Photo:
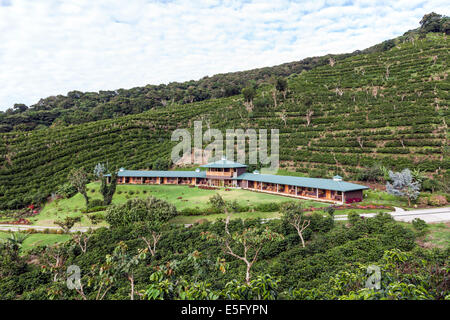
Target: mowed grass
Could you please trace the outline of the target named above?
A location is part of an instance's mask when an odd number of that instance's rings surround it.
[[[424,241],[426,243],[430,243],[434,246],[442,248],[449,248],[450,246],[450,222],[446,222],[448,223],[438,223],[428,224],[429,226],[429,233],[425,236]]]
[[[364,190],[364,196],[363,201],[359,204],[363,205],[367,203],[374,204],[392,206],[398,207],[402,207],[404,208],[408,206],[408,203],[406,199],[402,197],[398,197],[387,193],[388,192],[373,190],[368,189],[370,190]]]
[[[236,200],[239,204],[254,207],[259,204],[268,203],[281,203],[289,201],[301,201],[305,207],[325,207],[329,205],[315,201],[298,199],[282,196],[262,193],[239,189],[232,189],[226,192],[224,188],[216,190],[207,190],[178,185],[119,185],[113,198],[112,204],[117,204],[124,203],[130,199],[137,198],[145,198],[152,196],[165,200],[175,205],[178,211],[180,211],[186,208],[193,208],[206,209],[209,205],[208,201],[210,197],[217,193],[221,195],[225,200],[232,201]],[[85,202],[82,194],[77,194],[69,199],[59,199],[46,204],[42,211],[35,217],[29,218],[33,225],[54,226],[54,221],[63,219],[68,216],[74,217],[80,216],[82,221],[74,226],[92,226],[92,224],[86,215],[80,211],[85,209]],[[91,199],[103,199],[99,191],[100,184],[96,182],[88,184],[88,194]],[[253,217],[259,214],[254,212],[241,213],[242,218],[247,217]],[[260,213],[263,217],[269,217],[274,216],[279,213]],[[185,219],[190,221],[196,217],[189,216]],[[216,216],[221,215],[212,215],[207,219],[212,219]],[[98,226],[107,225],[103,221]],[[198,215],[195,220],[199,220]]]
[[[37,233],[33,233],[28,236],[24,241],[22,245],[22,250],[27,251],[38,246],[52,245],[56,243],[61,243],[68,240],[72,237],[67,234],[51,234]],[[6,232],[0,231],[0,241],[4,241],[11,236],[11,232]]]

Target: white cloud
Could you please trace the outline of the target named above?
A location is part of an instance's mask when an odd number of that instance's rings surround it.
[[[209,75],[274,65],[328,53],[342,53],[365,48],[415,28],[423,15],[432,11],[449,15],[447,2],[439,0],[431,1],[407,0],[378,2],[355,0],[352,5],[347,1],[273,1],[269,0],[253,1],[193,1],[95,0],[75,0],[63,2],[55,0],[0,0],[0,111],[10,107],[15,103],[35,104],[40,98],[65,93],[72,90],[91,91],[114,89],[196,79]]]

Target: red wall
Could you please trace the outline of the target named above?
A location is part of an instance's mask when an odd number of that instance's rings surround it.
[[[345,197],[345,201],[346,203],[357,202],[362,201],[363,197],[363,191],[361,190],[356,190],[354,191],[349,191],[344,193]]]

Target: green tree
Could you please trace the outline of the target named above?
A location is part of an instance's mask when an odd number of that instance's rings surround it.
[[[420,22],[421,27],[419,28],[424,32],[440,32],[441,30],[441,25],[442,15],[431,12],[433,13],[425,14],[423,17]]]
[[[172,161],[161,158],[158,158],[153,164],[153,170],[160,170],[165,171],[169,169]]]
[[[117,274],[121,275],[126,277],[130,283],[130,299],[134,301],[135,291],[135,287],[134,274],[136,266],[146,257],[146,249],[142,250],[139,250],[137,254],[133,254],[129,252],[128,247],[122,240],[114,250],[112,254],[106,256],[106,262],[111,265]]]
[[[107,209],[106,220],[112,227],[123,226],[127,226],[133,223],[140,222],[158,221],[166,222],[177,215],[176,207],[166,201],[151,196],[145,199],[132,199],[123,204],[113,205]]]
[[[213,209],[219,212],[224,212],[224,211],[226,208],[226,203],[225,201],[220,194],[217,193],[215,194],[209,198],[208,202]]]
[[[254,88],[252,87],[247,87],[243,89],[242,88],[242,93],[246,102],[251,103],[253,103],[252,102],[254,98],[256,93]]]
[[[94,173],[101,181],[100,192],[103,197],[103,205],[107,206],[111,204],[113,196],[116,190],[117,185],[118,173],[114,168],[110,174],[110,183],[108,186],[108,178],[105,174],[107,170],[103,163],[98,163],[94,169]]]
[[[72,185],[76,188],[79,193],[82,194],[85,200],[86,206],[87,208],[89,205],[89,198],[87,194],[87,190],[86,186],[89,182],[89,178],[87,172],[82,168],[75,169],[75,168],[70,171],[70,172],[68,176],[68,179],[71,184]]]
[[[69,233],[71,228],[75,225],[75,223],[82,221],[80,216],[74,217],[67,216],[64,220],[57,220],[53,223],[59,226],[63,229],[65,233]]]
[[[1,278],[20,274],[26,266],[26,262],[20,255],[20,251],[21,243],[15,239],[11,239],[11,238],[5,241],[0,241],[0,281],[1,283]]]
[[[286,95],[288,87],[288,83],[286,79],[284,78],[277,78],[276,80],[276,84],[275,86],[277,91],[281,92],[283,94],[283,98],[286,99]]]
[[[278,241],[284,237],[282,235],[271,230],[267,227],[263,228],[252,227],[246,228],[241,232],[230,233],[229,228],[230,214],[228,214],[225,223],[225,233],[223,237],[216,234],[204,233],[205,237],[208,239],[216,239],[221,245],[225,253],[245,263],[246,269],[245,280],[248,286],[250,284],[251,276],[251,269],[257,260],[260,252],[264,244],[273,241]]]

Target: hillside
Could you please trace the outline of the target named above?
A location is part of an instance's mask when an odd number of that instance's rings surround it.
[[[449,117],[449,38],[443,34],[428,33],[425,38],[413,37],[387,51],[360,54],[340,60],[329,60],[328,64],[288,77],[288,90],[285,98],[282,92],[276,92],[276,103],[273,98],[274,86],[267,84],[259,86],[251,108],[240,95],[186,104],[173,104],[139,114],[69,126],[59,126],[35,131],[3,133],[0,142],[0,207],[14,208],[42,200],[63,183],[70,168],[83,166],[91,171],[95,164],[108,161],[112,165],[124,166],[128,169],[149,169],[158,158],[169,158],[172,144],[169,137],[175,128],[192,128],[194,120],[203,120],[204,130],[209,125],[213,128],[280,128],[280,159],[283,167],[313,176],[327,177],[337,173],[348,179],[355,179],[362,169],[379,162],[390,169],[419,168],[430,174],[444,175],[449,166],[447,138]],[[308,126],[306,114],[312,110],[311,122]]]
[[[83,92],[76,90],[69,92],[65,95],[52,96],[42,99],[30,106],[18,103],[4,112],[0,111],[0,132],[21,131],[27,131],[45,128],[51,126],[85,123],[105,119],[110,119],[126,115],[140,113],[177,104],[189,104],[196,102],[233,96],[240,93],[243,88],[249,85],[262,85],[266,83],[273,83],[277,77],[286,77],[329,64],[330,58],[337,62],[349,57],[372,53],[380,53],[386,51],[399,44],[409,41],[415,37],[425,37],[426,33],[434,32],[450,34],[448,17],[432,13],[424,16],[420,23],[421,27],[409,31],[397,38],[388,40],[368,48],[344,54],[330,54],[318,57],[311,57],[296,61],[275,66],[203,77],[198,81],[174,82],[168,84],[150,85],[128,89],[104,90],[98,92]]]

